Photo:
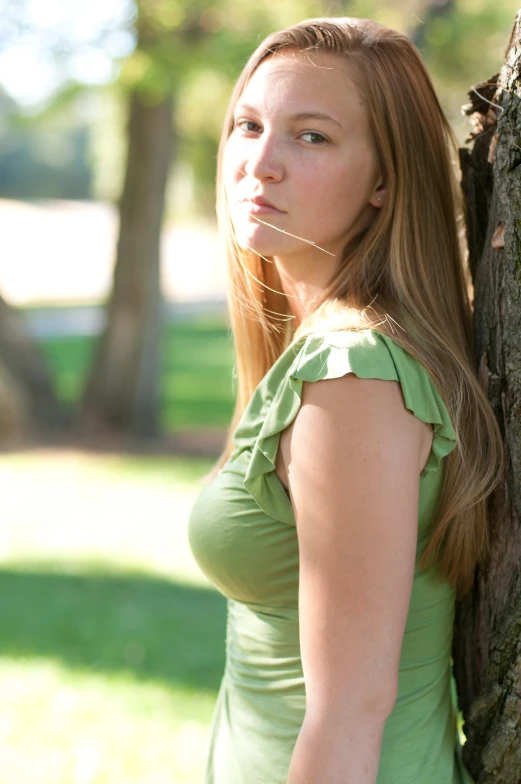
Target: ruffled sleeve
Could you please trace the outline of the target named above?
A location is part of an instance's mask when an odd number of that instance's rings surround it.
[[[406,407],[419,419],[433,426],[434,436],[430,457],[421,475],[422,479],[442,466],[442,459],[457,445],[457,438],[447,410],[433,381],[420,363],[393,340],[374,330],[355,331],[351,330],[308,337],[299,347],[292,346],[275,364],[255,393],[235,434],[235,443],[240,452],[247,449],[249,456],[244,482],[245,488],[268,515],[288,524],[295,524],[294,512],[287,492],[274,471],[281,432],[293,422],[301,404],[303,381],[311,382],[331,378],[337,378],[352,372],[360,378],[374,378],[400,382]]]

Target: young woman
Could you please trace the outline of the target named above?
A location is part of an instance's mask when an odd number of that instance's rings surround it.
[[[313,19],[269,36],[250,57],[232,95],[219,152],[218,215],[229,263],[229,302],[237,355],[237,407],[227,447],[210,482],[202,490],[190,517],[189,540],[197,563],[228,600],[226,667],[213,718],[205,784],[468,784],[472,780],[461,760],[451,688],[451,647],[455,597],[467,592],[487,544],[486,498],[498,481],[502,465],[501,440],[495,419],[475,376],[466,274],[460,245],[458,185],[449,156],[453,138],[418,52],[405,36],[367,19]]]

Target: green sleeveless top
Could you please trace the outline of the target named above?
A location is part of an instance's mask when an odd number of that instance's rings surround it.
[[[374,330],[349,330],[302,338],[287,348],[258,385],[235,432],[233,454],[217,476],[203,488],[192,509],[188,529],[190,548],[202,571],[227,598],[226,664],[212,720],[207,758],[205,784],[286,784],[292,754],[305,712],[305,683],[300,659],[298,603],[299,562],[297,528],[289,496],[274,470],[281,432],[294,420],[300,407],[303,383],[339,377],[351,372],[360,377],[399,381],[406,406],[418,419],[433,425],[433,442],[429,459],[420,477],[417,556],[412,592],[401,652],[397,701],[385,724],[377,784],[474,784],[461,759],[451,661],[455,590],[434,569],[421,570],[418,563],[428,538],[429,526],[435,515],[443,484],[445,456],[456,446],[456,435],[439,392],[423,366],[393,340]]]

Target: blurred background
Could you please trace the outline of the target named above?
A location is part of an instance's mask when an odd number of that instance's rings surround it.
[[[268,32],[311,16],[370,16],[409,35],[423,54],[443,106],[462,145],[470,128],[461,113],[468,89],[498,72],[518,2],[479,0],[280,0],[263,3],[245,0],[0,0],[0,488],[3,512],[0,527],[0,784],[195,784],[202,781],[209,725],[224,665],[225,602],[194,565],[186,538],[186,519],[203,477],[218,455],[233,408],[233,349],[226,312],[224,267],[217,246],[214,213],[214,180],[217,147],[229,93],[249,54]]]

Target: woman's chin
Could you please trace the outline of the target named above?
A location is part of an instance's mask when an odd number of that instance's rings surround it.
[[[287,242],[281,241],[277,238],[269,237],[261,237],[258,232],[256,235],[236,233],[236,239],[237,243],[242,250],[249,250],[261,256],[271,257],[283,254],[288,251]]]

